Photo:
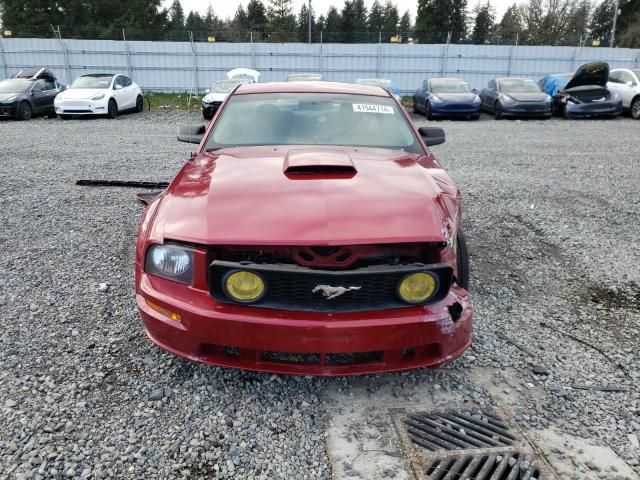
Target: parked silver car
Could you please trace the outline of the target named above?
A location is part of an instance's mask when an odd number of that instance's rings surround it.
[[[609,75],[609,80],[607,86],[610,90],[616,92],[622,101],[624,109],[629,111],[634,119],[640,119],[640,69],[630,69],[622,68],[612,70]]]

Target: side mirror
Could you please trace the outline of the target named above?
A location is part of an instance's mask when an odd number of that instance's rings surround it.
[[[626,85],[631,87],[632,86],[634,85],[633,81],[628,81],[627,80]]]
[[[118,84],[117,83],[114,87],[114,90],[120,90],[124,87],[122,85]]]
[[[445,143],[445,133],[443,129],[439,127],[421,127],[418,131],[427,146],[432,146],[441,144]]]
[[[479,92],[477,88],[473,88],[475,89],[472,89],[472,93],[477,94],[475,95],[479,94]]]
[[[177,137],[178,141],[189,143],[199,144],[201,141],[206,131],[206,125],[189,125],[185,126],[179,127]]]
[[[205,89],[204,93],[207,94],[209,94],[211,90],[212,89]]]

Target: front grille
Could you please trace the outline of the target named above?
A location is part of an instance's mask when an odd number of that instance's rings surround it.
[[[209,266],[209,286],[212,296],[217,300],[228,303],[239,303],[226,296],[223,287],[224,279],[232,272],[238,270],[247,270],[261,275],[266,285],[266,292],[260,300],[250,305],[258,307],[273,308],[288,310],[330,312],[375,310],[406,307],[410,305],[400,299],[397,293],[398,284],[406,274],[421,272],[431,272],[439,279],[439,287],[436,294],[426,303],[431,303],[441,300],[447,295],[452,279],[452,268],[445,264],[436,264],[432,265],[416,264],[389,266],[376,265],[358,269],[335,271],[314,269],[287,264],[260,264],[248,262],[231,262],[216,260]],[[330,299],[323,295],[322,290],[314,291],[319,285],[335,287],[342,287],[349,289],[342,294]]]

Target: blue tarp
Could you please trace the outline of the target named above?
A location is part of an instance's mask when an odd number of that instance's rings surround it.
[[[545,93],[551,96],[555,96],[558,92],[563,89],[568,82],[566,75],[560,74],[555,75],[548,75],[544,77],[539,81],[539,85]]]

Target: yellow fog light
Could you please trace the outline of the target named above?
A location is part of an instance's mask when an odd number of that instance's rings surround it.
[[[177,313],[171,311],[161,306],[154,303],[147,299],[145,301],[149,307],[161,314],[169,318],[174,321],[181,322],[181,316]]]
[[[258,274],[247,271],[235,271],[227,276],[223,284],[225,292],[229,297],[238,302],[249,303],[259,300],[265,294],[265,284],[263,280]]]
[[[414,304],[421,303],[433,296],[437,289],[437,279],[430,273],[419,272],[405,276],[400,283],[398,289],[399,296],[406,302]]]

